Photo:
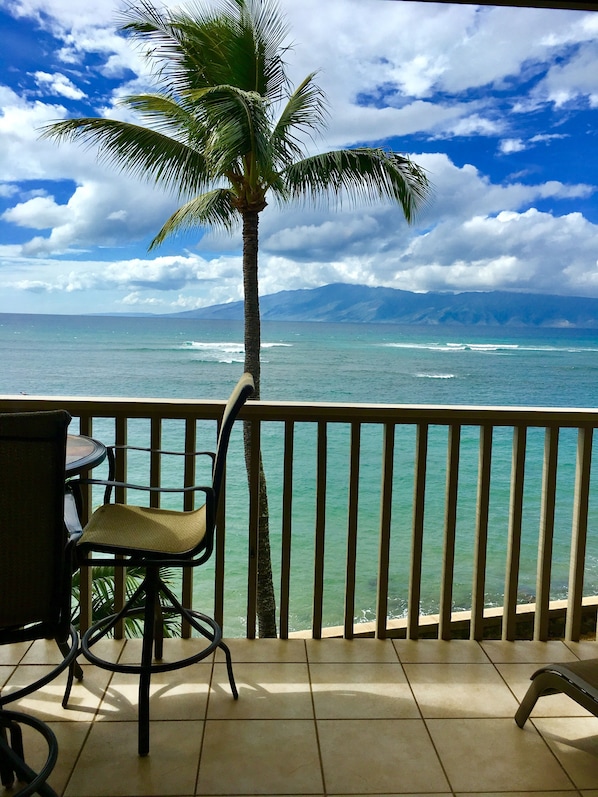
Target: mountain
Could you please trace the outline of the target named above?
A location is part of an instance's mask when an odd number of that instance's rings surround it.
[[[395,289],[336,283],[317,288],[281,292],[260,297],[261,317],[264,321],[381,323],[441,325],[466,325],[598,328],[598,299],[582,297],[503,292],[415,293]],[[176,314],[177,317],[230,320],[243,320],[243,302],[233,302]]]

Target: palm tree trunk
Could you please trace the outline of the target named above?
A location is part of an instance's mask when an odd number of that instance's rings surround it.
[[[261,337],[258,285],[258,226],[259,216],[257,211],[243,211],[243,259],[245,371],[251,373],[254,379],[255,389],[253,399],[260,399],[260,359]],[[273,585],[269,530],[269,514],[266,482],[260,452],[259,502],[257,607],[258,631],[260,637],[277,637],[276,604]],[[250,449],[250,441],[249,426],[244,424],[244,441],[247,470],[249,475]]]

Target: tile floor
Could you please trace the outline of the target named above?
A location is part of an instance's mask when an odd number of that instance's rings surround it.
[[[232,700],[222,656],[154,679],[152,689],[151,753],[146,759],[136,756],[136,681],[129,676],[109,673],[85,664],[85,679],[74,687],[69,709],[60,708],[62,685],[60,679],[21,703],[19,707],[48,721],[58,737],[61,752],[50,782],[63,797],[129,797],[211,795],[460,795],[562,797],[566,795],[598,797],[598,720],[562,695],[542,697],[523,731],[514,724],[513,716],[531,674],[540,663],[598,656],[598,643],[455,641],[299,640],[230,640],[240,700]],[[0,686],[28,682],[54,654],[53,642],[0,648]],[[116,655],[131,656],[140,643],[104,642]],[[194,647],[195,641],[167,640],[166,657]],[[32,739],[31,756],[37,755]]]

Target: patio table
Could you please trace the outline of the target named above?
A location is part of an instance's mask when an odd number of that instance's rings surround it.
[[[79,474],[84,471],[95,467],[103,462],[107,453],[106,447],[99,441],[93,438],[83,435],[67,434],[66,466],[65,471],[67,479]]]

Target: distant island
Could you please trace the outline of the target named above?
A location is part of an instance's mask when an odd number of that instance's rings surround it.
[[[285,291],[260,297],[261,316],[264,321],[413,324],[424,325],[461,325],[598,329],[598,299],[593,298],[498,291],[482,292],[442,293],[438,292],[416,293],[389,288],[337,283],[311,289]],[[179,317],[220,320],[243,320],[243,302],[232,302],[169,315]]]

